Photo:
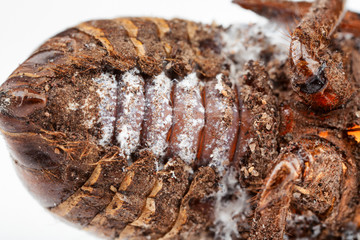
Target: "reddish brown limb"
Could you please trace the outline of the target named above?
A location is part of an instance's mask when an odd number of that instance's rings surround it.
[[[272,20],[286,24],[286,25],[295,23],[293,21],[300,21],[302,17],[307,13],[312,3],[308,2],[296,2],[273,0],[265,0],[267,1],[259,0],[234,0],[233,2],[239,5],[243,8],[250,10],[260,15]]]
[[[339,28],[341,32],[346,32],[354,34],[356,36],[360,36],[360,17],[359,13],[348,11],[345,15],[341,23],[340,24]]]
[[[241,6],[242,8],[250,10],[262,16],[275,21],[285,24],[287,26],[291,26],[295,23],[300,21],[304,15],[308,12],[312,4],[311,2],[300,1],[300,2],[285,1],[269,0],[265,1],[259,0],[234,0],[233,2]],[[347,11],[343,19],[338,27],[340,32],[345,32],[354,34],[356,36],[360,36],[360,16],[357,12]]]
[[[251,234],[254,239],[261,239],[266,236],[272,239],[282,239],[285,231],[287,214],[291,201],[294,183],[300,179],[302,174],[302,160],[290,152],[282,155],[279,159],[279,163],[274,168],[268,178],[260,199],[256,212],[256,221],[254,221]]]
[[[346,157],[344,153],[331,143],[323,139],[316,137],[308,137],[297,141],[299,142],[281,153],[272,170],[266,179],[264,188],[259,197],[260,197],[255,213],[251,234],[253,239],[283,239],[285,232],[295,237],[306,236],[308,230],[301,230],[295,228],[297,223],[290,220],[294,215],[299,214],[303,216],[310,214],[319,220],[318,224],[323,224],[325,227],[318,237],[338,232],[341,228],[346,227],[352,220],[354,214],[353,205],[356,202],[355,197],[357,193],[357,178],[355,170],[356,165],[351,158]]]

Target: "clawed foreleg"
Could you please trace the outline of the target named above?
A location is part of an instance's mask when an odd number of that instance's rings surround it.
[[[308,11],[313,3],[304,1],[295,2],[291,1],[269,0],[234,0],[233,2],[239,5],[243,8],[250,10],[262,16],[274,21],[285,24],[289,29],[293,29],[296,25]],[[347,11],[344,17],[339,26],[339,31],[344,32],[351,33],[356,36],[360,36],[360,14],[351,11]]]
[[[290,204],[294,186],[294,182],[300,181],[302,173],[302,162],[294,153],[288,153],[281,156],[279,162],[272,171],[267,180],[263,191],[260,196],[260,200],[257,207],[255,221],[252,228],[252,237],[256,239],[262,239],[271,236],[272,239],[281,239],[284,234],[286,223],[286,216]]]
[[[313,231],[310,224],[308,229],[297,230],[297,223],[289,220],[291,216],[302,215],[308,215],[313,216],[319,226],[325,226],[321,236],[334,235],[350,225],[354,214],[352,206],[356,202],[355,199],[357,192],[357,178],[354,170],[356,166],[352,159],[346,156],[346,154],[333,144],[323,139],[316,137],[308,137],[302,139],[297,143],[284,150],[279,156],[272,170],[266,180],[264,188],[259,194],[259,199],[253,223],[251,235],[253,239],[283,239],[285,233],[292,235],[306,236]]]

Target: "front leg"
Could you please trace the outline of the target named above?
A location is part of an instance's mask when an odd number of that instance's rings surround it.
[[[287,26],[292,26],[297,25],[297,22],[301,20],[301,19],[308,11],[312,3],[303,1],[299,2],[276,0],[233,0],[233,2],[239,5],[243,8],[250,10],[258,14],[271,20],[275,20],[276,21],[284,24]]]
[[[339,236],[342,228],[347,227],[351,224],[351,220],[354,214],[352,208],[356,201],[357,186],[355,168],[355,163],[333,144],[325,140],[318,137],[308,136],[310,137],[303,138],[297,143],[286,149],[280,155],[267,179],[263,190],[260,194],[251,233],[252,239],[282,239],[286,233],[289,237],[310,237],[313,232],[313,226],[309,225],[309,229],[298,229],[296,223],[290,220],[292,214],[301,216],[312,215],[318,222],[317,224],[322,227],[320,234],[316,237]]]
[[[260,196],[260,200],[256,209],[255,220],[253,223],[251,235],[253,239],[282,239],[285,231],[286,223],[286,218],[289,208],[294,187],[294,183],[300,181],[303,170],[303,161],[295,154],[290,152],[279,155],[279,160],[272,171],[267,180],[264,188]]]
[[[262,16],[274,21],[284,24],[291,31],[309,10],[311,6],[312,2],[301,1],[295,2],[291,1],[269,0],[233,0],[233,2],[239,5],[243,8],[250,10]],[[342,32],[352,33],[356,36],[360,36],[360,14],[352,11],[347,11],[343,19],[339,25],[339,31]]]

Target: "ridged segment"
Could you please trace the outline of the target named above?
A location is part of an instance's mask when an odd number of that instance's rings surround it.
[[[170,27],[167,22],[167,20],[159,18],[145,18],[145,19],[153,22],[157,27],[158,32],[158,36],[160,39],[161,40],[164,38],[165,34],[166,34],[171,31]]]
[[[134,46],[137,52],[137,55],[141,57],[145,56],[146,53],[143,45],[142,42],[137,39],[138,31],[138,29],[130,19],[127,19],[122,18],[118,19],[113,20],[118,24],[122,25],[124,27],[128,34],[130,38],[130,39]]]
[[[199,159],[198,164],[203,166],[209,164],[217,167],[221,172],[225,169],[224,167],[229,165],[234,153],[236,144],[239,125],[238,101],[236,95],[235,89],[229,87],[221,74],[218,74],[217,79],[206,83],[205,88],[205,107],[206,123],[204,131],[204,139],[202,145],[201,156]]]
[[[135,151],[140,144],[140,137],[141,125],[144,119],[145,104],[144,87],[144,82],[143,78],[139,75],[139,71],[135,69],[124,74],[121,79],[118,91],[119,91],[118,100],[119,106],[119,110],[116,117],[115,136],[123,155],[129,157],[130,154]]]
[[[171,227],[174,223],[178,215],[181,201],[188,187],[190,173],[189,168],[184,162],[177,158],[168,161],[163,170],[157,172],[155,185],[147,199],[145,206],[140,217],[128,225],[126,227],[120,234],[119,239],[129,239],[138,238],[143,235],[146,238],[156,239],[164,235]]]
[[[141,214],[144,205],[145,205],[147,196],[150,194],[155,182],[156,160],[151,153],[144,152],[142,157],[126,169],[126,173],[125,177],[112,200],[104,210],[94,217],[94,218],[87,227],[87,229],[97,232],[101,229],[101,233],[107,237],[114,238],[119,235],[122,230],[130,223],[137,219]]]
[[[86,225],[102,210],[109,204],[114,194],[114,190],[119,186],[125,176],[124,170],[127,166],[127,161],[123,158],[119,158],[117,153],[110,156],[105,156],[95,164],[96,166],[92,174],[85,184],[66,200],[57,206],[51,209],[52,212],[70,221],[77,221],[82,225]]]
[[[97,107],[99,114],[97,122],[101,125],[101,138],[99,142],[100,145],[105,146],[112,144],[113,138],[115,116],[117,109],[118,100],[117,91],[118,87],[118,83],[115,76],[108,73],[103,73],[98,77],[92,80],[98,84],[98,88],[96,92],[101,100],[98,104]],[[90,119],[85,124],[89,126],[89,128],[94,126],[95,122],[95,119]],[[84,103],[88,106],[88,102]]]
[[[212,224],[209,220],[212,215],[214,204],[214,195],[217,190],[217,184],[218,180],[217,175],[211,167],[205,167],[199,169],[195,174],[193,180],[187,193],[182,200],[178,216],[172,228],[160,239],[164,240],[181,239],[185,238],[192,239],[200,239],[200,236],[204,233],[204,229]]]
[[[163,47],[162,49],[162,44],[158,35],[158,30],[157,25],[152,22],[153,21],[148,21],[145,19],[132,19],[132,23],[137,27],[138,31],[137,30],[136,40],[142,43],[142,44],[144,51],[144,55],[148,58],[152,58],[156,61],[162,61],[163,58],[164,60],[165,54]]]
[[[204,25],[178,19],[168,20],[153,18],[121,18],[119,19],[90,21],[56,35],[43,45],[13,73],[0,90],[0,129],[7,141],[17,169],[31,191],[52,212],[67,220],[112,239],[215,239],[282,238],[285,231],[288,238],[310,236],[314,238],[349,236],[353,234],[351,222],[357,223],[357,186],[356,165],[351,159],[356,152],[355,141],[341,130],[358,124],[358,117],[353,110],[359,105],[356,97],[332,114],[314,110],[290,100],[286,82],[289,78],[285,62],[288,54],[278,49],[279,43],[269,39],[277,35],[269,29],[246,27],[224,29],[213,25]],[[356,52],[347,54],[349,49],[356,48],[356,41],[339,34],[331,42],[338,51],[336,58],[340,59],[341,51],[345,52],[344,65],[349,73],[355,72]],[[319,143],[320,148],[313,151],[316,162],[304,157],[302,137],[311,135],[317,136],[307,143],[311,149]],[[315,28],[315,35],[332,36],[335,24],[331,24],[324,28]],[[303,168],[285,188],[281,176],[293,173],[293,169]],[[291,161],[287,165],[287,159],[272,168],[268,167],[284,157],[284,149],[290,153]],[[252,197],[262,189],[255,202],[247,199],[243,186]],[[344,3],[340,0],[320,0],[317,5],[329,2]],[[273,200],[284,194],[283,203]],[[327,64],[325,70],[337,70]],[[295,165],[293,158],[300,159]],[[283,147],[294,141],[287,149]],[[353,91],[346,91],[349,97]]]
[[[115,53],[114,52],[114,48],[108,38],[103,31],[102,28],[99,28],[94,26],[90,23],[83,23],[79,25],[76,28],[83,32],[91,36],[92,36],[99,41],[100,41],[107,51],[111,54],[117,54]]]
[[[195,161],[199,143],[200,134],[205,122],[205,111],[200,92],[199,80],[195,73],[192,73],[176,84],[174,92],[174,124],[169,143],[169,152],[170,156],[178,156],[189,165]]]
[[[164,39],[166,39],[166,35],[170,33],[171,31],[171,29],[169,25],[167,20],[159,18],[147,18],[145,19],[151,21],[157,26],[158,36],[161,42],[162,46],[165,51],[167,57],[170,57],[170,55],[172,51],[173,47],[172,49],[171,43],[170,45],[169,42]]]
[[[111,57],[116,61],[120,61],[121,65],[118,67],[134,66],[133,64],[137,57],[138,57],[136,49],[129,39],[129,35],[125,27],[117,23],[112,20],[100,20],[96,21],[92,21],[81,24],[76,28],[100,41]]]
[[[155,156],[159,157],[163,157],[168,145],[167,138],[168,133],[171,128],[173,119],[172,110],[171,92],[173,83],[163,72],[152,80],[147,82],[145,90],[145,97],[146,101],[145,106],[145,114],[143,128],[142,144],[145,148],[149,148]]]

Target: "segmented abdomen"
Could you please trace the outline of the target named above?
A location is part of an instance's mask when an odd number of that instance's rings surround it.
[[[152,18],[123,18],[112,20],[102,20],[83,23],[52,38],[43,45],[9,77],[2,87],[2,128],[12,151],[12,156],[21,175],[34,195],[53,212],[73,222],[111,238],[146,237],[172,239],[180,235],[189,237],[198,235],[213,224],[214,194],[217,190],[219,181],[234,157],[238,139],[240,123],[238,89],[231,83],[221,49],[221,28],[203,25],[181,20],[167,20]]]

